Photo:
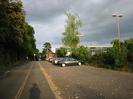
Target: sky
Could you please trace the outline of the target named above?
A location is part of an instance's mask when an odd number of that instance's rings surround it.
[[[65,14],[65,12],[69,10],[74,13],[78,14],[82,23],[82,27],[79,30],[80,32],[83,36],[80,37],[80,40],[81,44],[90,45],[98,45],[109,44],[113,39],[117,37],[117,30],[116,17],[112,17],[112,14],[115,13],[122,14],[123,16],[120,20],[120,26],[121,40],[124,40],[129,38],[133,38],[133,0],[22,0],[26,14],[26,20],[29,24],[33,26],[35,31],[36,44],[37,48],[41,51],[42,47],[45,42],[49,42],[52,44],[53,50],[58,47],[62,46],[62,37],[63,37],[62,33],[64,32],[67,18]]]

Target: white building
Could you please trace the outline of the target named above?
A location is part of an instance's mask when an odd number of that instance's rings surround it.
[[[91,55],[95,55],[97,50],[100,50],[102,52],[106,52],[107,49],[113,47],[113,45],[111,44],[106,44],[102,45],[89,45],[85,47],[88,47],[90,49],[91,53]]]
[[[21,2],[21,0],[9,0],[9,2]]]

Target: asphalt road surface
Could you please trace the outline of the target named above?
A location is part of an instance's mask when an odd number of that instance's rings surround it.
[[[124,72],[115,71],[99,68],[97,68],[89,66],[75,66],[63,67],[57,66],[45,61],[38,61],[36,62],[30,62],[12,69],[6,76],[0,77],[0,99],[133,99],[133,74]]]

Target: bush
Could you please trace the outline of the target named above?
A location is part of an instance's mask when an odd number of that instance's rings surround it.
[[[111,50],[109,48],[106,53],[103,54],[103,63],[113,65],[115,64],[115,61],[111,53]]]
[[[64,48],[62,47],[56,50],[56,52],[57,56],[60,57],[65,57],[67,53],[67,48]]]
[[[71,57],[72,55],[72,57],[77,59],[84,63],[89,63],[90,62],[91,54],[88,48],[83,46],[78,47],[80,48],[73,48],[72,51]]]
[[[128,50],[127,49],[124,45],[124,43],[121,43],[119,47],[118,42],[116,39],[114,42],[113,40],[113,47],[108,49],[106,53],[105,53],[103,57],[104,57],[104,62],[112,66],[112,68],[120,68],[124,66],[126,64],[127,60],[127,54]]]
[[[125,45],[128,50],[127,58],[128,62],[132,62],[133,64],[133,38],[125,41]]]

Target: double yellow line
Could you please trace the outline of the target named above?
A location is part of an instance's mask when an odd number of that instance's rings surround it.
[[[20,99],[20,97],[23,91],[27,81],[31,72],[33,65],[32,65],[28,71],[28,72],[22,84],[17,93],[15,97],[15,99]]]

